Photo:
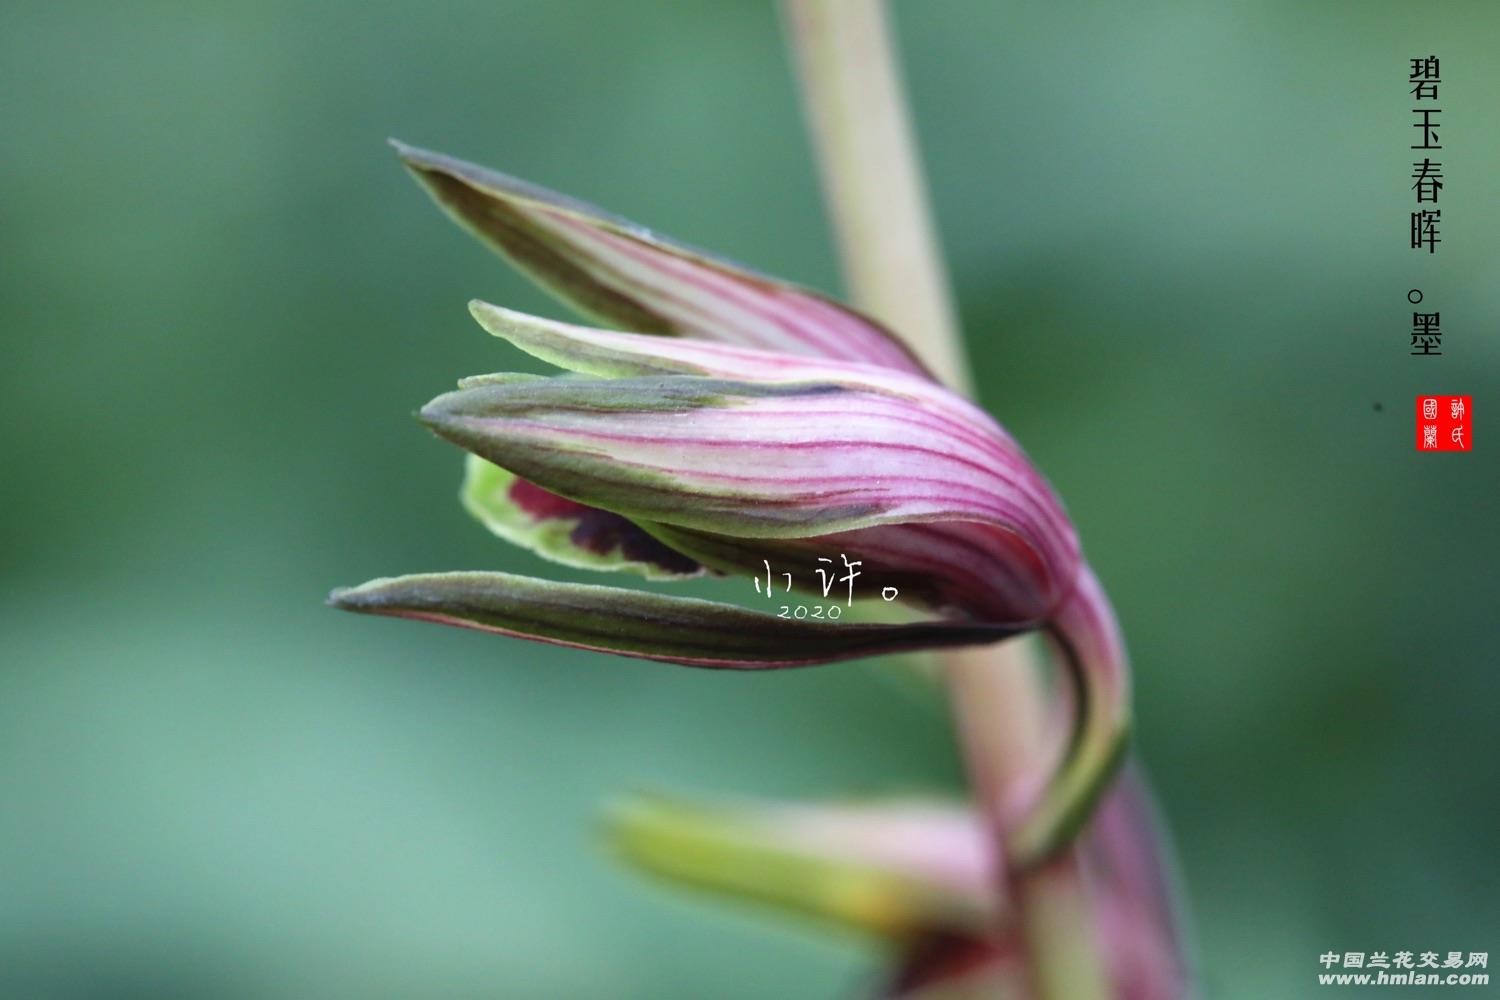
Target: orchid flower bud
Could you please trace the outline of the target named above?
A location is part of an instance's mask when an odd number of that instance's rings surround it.
[[[912,1000],[1033,996],[1020,955],[1018,909],[997,890],[998,875],[985,819],[964,804],[926,799],[788,803],[737,799],[699,800],[645,794],[618,802],[607,815],[606,838],[618,855],[650,875],[693,890],[816,921],[825,926],[871,939],[888,954],[893,966],[881,995]],[[1091,889],[1082,933],[1093,935],[1104,958],[1114,1000],[1183,1000],[1194,993],[1181,933],[1180,900],[1139,773],[1132,767],[1113,785],[1080,843],[1080,864]]]
[[[1129,725],[1124,653],[1107,599],[1084,561],[1063,505],[1018,444],[982,410],[934,381],[899,340],[879,324],[824,297],[677,244],[590,206],[446,157],[398,146],[408,167],[448,213],[532,277],[589,315],[629,330],[623,333],[539,319],[478,302],[470,308],[486,330],[572,374],[561,379],[507,374],[476,376],[424,406],[420,417],[435,433],[470,452],[464,502],[491,530],[561,562],[668,578],[700,572],[751,573],[770,559],[804,570],[837,554],[859,561],[870,579],[886,580],[931,618],[903,624],[786,620],[720,603],[482,573],[428,574],[382,580],[334,593],[331,603],[357,612],[417,618],[627,655],[700,666],[771,669],[887,652],[991,642],[1036,629],[1052,639],[1070,686],[1073,721],[1062,762],[1023,817],[1010,826],[1007,856],[1021,866],[1042,864],[1078,833],[1119,762]]]

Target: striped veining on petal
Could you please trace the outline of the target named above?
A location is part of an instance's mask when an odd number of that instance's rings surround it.
[[[748,384],[678,375],[602,382],[572,380],[477,386],[438,398],[423,412],[438,434],[561,495],[638,519],[740,536],[797,537],[907,521],[981,521],[1010,531],[1037,551],[1048,573],[1037,589],[1057,600],[1072,582],[1078,560],[1076,536],[1057,502],[1024,461],[986,449],[902,400],[841,387]],[[818,427],[840,420],[843,434],[825,436]]]
[[[506,385],[478,384],[435,401],[435,408],[461,405],[466,395],[474,404],[466,415],[487,420],[486,403],[497,417],[521,427],[557,432],[555,441],[576,440],[611,448],[628,443],[645,455],[653,447],[680,448],[684,466],[712,476],[725,451],[761,449],[767,456],[786,455],[790,465],[808,465],[805,460],[791,460],[798,450],[826,450],[807,478],[839,479],[865,471],[863,454],[838,461],[842,447],[865,447],[911,458],[909,467],[889,470],[977,488],[1007,490],[1015,483],[1034,484],[1036,475],[1014,456],[997,450],[970,429],[935,419],[906,403],[838,385],[793,384],[765,385],[670,377],[638,380],[539,382]],[[819,430],[836,425],[854,432],[841,436]],[[680,415],[691,410],[691,421],[662,418],[662,414]],[[1032,489],[1026,498],[1041,501]],[[732,479],[738,474],[718,473]]]
[[[894,396],[973,427],[976,433],[1016,453],[1020,448],[987,413],[964,398],[920,376],[861,362],[795,357],[783,353],[691,339],[670,339],[591,328],[528,315],[476,300],[470,303],[471,314],[488,332],[545,361],[567,370],[608,378],[679,374],[753,381],[830,382]]]
[[[857,360],[924,375],[924,368],[898,339],[874,321],[817,293],[773,279],[663,237],[602,210],[493,171],[443,155],[395,144],[400,157],[431,195],[457,221],[546,288],[587,315],[635,331],[695,336],[711,340],[772,348],[796,355]]]
[[[698,667],[749,670],[784,668],[923,649],[989,643],[1016,634],[1016,629],[988,624],[936,621],[891,626],[785,619],[723,603],[584,584],[561,583],[496,572],[453,572],[412,575],[378,580],[334,592],[328,600],[333,606],[360,613],[422,620],[572,647]]]
[[[758,578],[769,561],[778,573],[791,572],[795,588],[824,599],[821,558],[843,567],[843,556],[858,565],[857,598],[881,597],[885,586],[894,587],[898,600],[942,615],[1016,624],[1040,624],[1050,610],[1045,594],[1046,571],[1035,552],[1013,533],[979,521],[890,524],[805,538],[748,540],[652,522],[641,522],[642,527],[661,538],[667,545],[723,573]],[[847,597],[847,584],[830,590],[835,597]]]
[[[472,314],[487,331],[544,360],[567,370],[608,378],[682,374],[750,381],[784,382],[790,380],[830,383],[901,401],[906,420],[920,413],[921,419],[933,421],[999,462],[1010,464],[1056,506],[1062,506],[1018,444],[984,411],[962,397],[925,379],[881,367],[850,362],[800,359],[781,354],[686,339],[670,339],[600,330],[539,318],[477,301],[469,303]],[[473,386],[508,377],[498,374],[466,380],[460,385]]]

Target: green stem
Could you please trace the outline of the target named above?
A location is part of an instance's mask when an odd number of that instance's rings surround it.
[[[784,17],[794,48],[810,129],[850,299],[899,333],[945,383],[962,390],[969,389],[969,376],[949,294],[945,267],[926,196],[926,191],[883,4],[880,0],[783,0]]]
[[[807,116],[850,297],[857,306],[897,331],[945,382],[964,391],[971,385],[926,193],[883,0],[781,0],[784,17],[798,69]],[[978,803],[995,827],[997,846],[1014,823],[1015,797],[1045,763],[1043,728],[1046,705],[1035,646],[1014,641],[1002,645],[953,651],[939,657],[950,694],[958,737]],[[1096,944],[1088,897],[1075,850],[1069,850],[1053,863],[1032,871],[1019,871],[1004,858],[1005,883],[1027,951],[1030,992],[1040,1000],[1101,1000],[1110,994]]]

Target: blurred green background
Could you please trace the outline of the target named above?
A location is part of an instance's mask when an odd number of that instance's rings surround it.
[[[858,943],[660,890],[611,865],[595,843],[597,804],[635,786],[793,796],[958,786],[944,715],[881,673],[855,665],[760,678],[701,673],[324,610],[327,589],[389,572],[488,567],[555,575],[554,568],[488,537],[456,504],[459,456],[412,421],[412,410],[461,375],[519,366],[465,314],[468,297],[566,316],[434,211],[382,144],[389,134],[540,181],[772,272],[836,291],[837,279],[774,12],[767,2],[14,2],[0,8],[0,325],[5,519],[0,524],[0,994],[22,996],[833,997],[868,983],[880,962]],[[1138,674],[1139,744],[1175,828],[1196,911],[1204,992],[1213,997],[1311,997],[1321,951],[1496,950],[1500,733],[1495,721],[1500,322],[1496,4],[983,2],[898,3],[915,109],[983,397],[1057,483],[1122,614]],[[1410,252],[1408,57],[1431,53],[1444,61],[1444,243],[1433,257]],[[1469,456],[1414,453],[1412,398],[1426,392],[1473,394],[1479,448]],[[1411,287],[1444,316],[1446,357],[1407,357]]]

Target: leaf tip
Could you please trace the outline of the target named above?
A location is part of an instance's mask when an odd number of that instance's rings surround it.
[[[324,601],[325,606],[353,612],[366,612],[372,609],[375,603],[371,592],[372,586],[381,582],[377,579],[355,586],[337,587],[330,591]]]
[[[387,137],[387,143],[403,163],[409,167],[418,168],[431,165],[434,154],[421,148],[407,143],[394,137]]]
[[[500,338],[510,340],[518,325],[517,318],[521,315],[513,311],[476,298],[469,301],[468,308],[471,316],[487,333]]]
[[[416,418],[429,429],[439,432],[443,429],[451,427],[458,418],[462,416],[462,401],[466,399],[470,390],[460,390],[439,395],[424,405],[415,413]]]

